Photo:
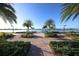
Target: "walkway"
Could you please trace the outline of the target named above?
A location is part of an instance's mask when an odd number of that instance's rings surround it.
[[[41,39],[39,39],[35,41],[30,42],[32,43],[32,44],[29,54],[31,56],[51,56],[55,54],[51,51],[51,50],[49,46],[49,43],[44,39],[45,40]]]
[[[8,41],[23,41],[27,42],[27,41],[31,42],[32,46],[31,44],[31,48],[29,52],[28,56],[54,56],[54,53],[49,46],[49,42],[52,41],[63,41],[58,39],[59,38],[45,38],[43,33],[38,33],[40,34],[37,33],[35,34],[33,34],[37,37],[31,38],[21,38],[20,35],[17,35],[12,39]],[[37,35],[38,36],[36,36],[36,35]]]

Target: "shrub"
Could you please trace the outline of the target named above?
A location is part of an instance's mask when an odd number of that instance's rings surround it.
[[[10,42],[1,40],[0,43],[0,56],[26,56],[27,55],[31,45],[30,42],[21,42],[23,41],[19,42],[18,41],[12,42]]]
[[[58,37],[56,33],[52,32],[44,32],[46,37]]]
[[[65,35],[69,37],[70,37],[74,40],[79,40],[79,33],[71,32],[65,33]]]
[[[13,37],[14,37],[13,33],[7,32],[0,32],[0,39],[7,39]]]
[[[26,32],[26,33],[21,35],[21,37],[26,38],[32,38],[33,34],[33,32]]]
[[[58,55],[65,55],[66,56],[67,55],[72,56],[76,56],[74,55],[79,56],[79,41],[68,41],[56,42],[52,42],[54,41],[50,42],[50,44],[49,44],[53,51],[54,50],[57,56]]]

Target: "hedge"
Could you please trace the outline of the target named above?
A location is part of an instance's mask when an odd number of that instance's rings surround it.
[[[27,55],[31,45],[30,42],[26,42],[20,41],[11,42],[0,40],[0,56],[26,56]]]
[[[13,37],[14,37],[13,33],[7,32],[0,32],[0,39],[7,39]]]
[[[44,32],[45,36],[48,37],[58,37],[57,33],[53,32]]]
[[[79,41],[63,41],[61,42],[51,41],[49,45],[50,45],[51,49],[54,50],[56,55],[69,56],[79,56]]]

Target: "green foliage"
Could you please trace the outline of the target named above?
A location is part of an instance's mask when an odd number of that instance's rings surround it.
[[[5,32],[0,32],[0,39],[6,39],[10,38],[14,36],[13,33]]]
[[[58,37],[56,33],[52,32],[49,32],[48,31],[44,32],[44,33],[46,37]]]
[[[43,29],[46,29],[45,32],[44,32],[46,37],[53,37],[58,36],[54,33],[50,31],[53,29],[55,29],[55,25],[53,20],[52,19],[48,19],[45,23],[43,27]]]
[[[74,40],[79,40],[79,33],[69,32],[64,34],[69,37],[70,37]]]
[[[26,32],[25,34],[21,35],[21,37],[26,38],[32,38],[33,34],[33,32]]]
[[[79,14],[79,4],[77,3],[66,3],[62,5],[63,7],[61,13],[61,20],[64,21],[68,21],[68,19],[72,18],[73,21]]]
[[[17,18],[15,14],[15,10],[12,6],[11,4],[7,3],[0,3],[0,16],[2,16],[2,17],[5,22],[9,21],[10,24],[14,23],[13,22],[17,23],[16,18]]]
[[[17,41],[13,42],[9,42],[1,40],[0,43],[0,56],[26,56],[27,55],[31,45],[30,42],[24,42],[20,41],[20,42]]]
[[[79,56],[79,41],[68,41],[56,42],[52,42],[54,41],[50,42],[50,44],[49,44],[51,48],[55,51],[56,55],[60,55],[67,56],[65,55],[74,56]]]
[[[31,29],[35,29],[31,26],[33,26],[33,24],[31,20],[26,20],[23,24],[23,26],[27,27],[27,30],[25,34],[21,35],[21,37],[27,38],[31,38],[33,36],[33,32],[31,32],[29,31],[30,27]]]
[[[55,29],[55,25],[53,20],[52,19],[48,19],[43,27],[43,29]]]
[[[28,31],[29,29],[30,28],[34,28],[32,27],[33,25],[33,24],[31,20],[26,20],[23,24],[23,26],[27,27]]]

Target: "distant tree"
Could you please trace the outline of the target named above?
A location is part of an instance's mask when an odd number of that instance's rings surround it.
[[[30,28],[33,29],[32,25],[33,27],[33,24],[31,20],[26,20],[23,24],[24,27],[28,27],[27,28],[28,33]]]
[[[79,3],[66,3],[62,5],[61,16],[61,20],[64,21],[68,21],[71,17],[73,21],[77,16],[78,18],[79,14]]]
[[[13,22],[17,23],[16,18],[17,18],[15,14],[15,10],[12,6],[11,4],[7,3],[0,3],[0,15],[6,23],[8,20],[11,25]]]
[[[50,19],[48,19],[45,23],[43,27],[43,29],[49,29],[50,32],[51,29],[55,29],[55,27],[54,20]]]

